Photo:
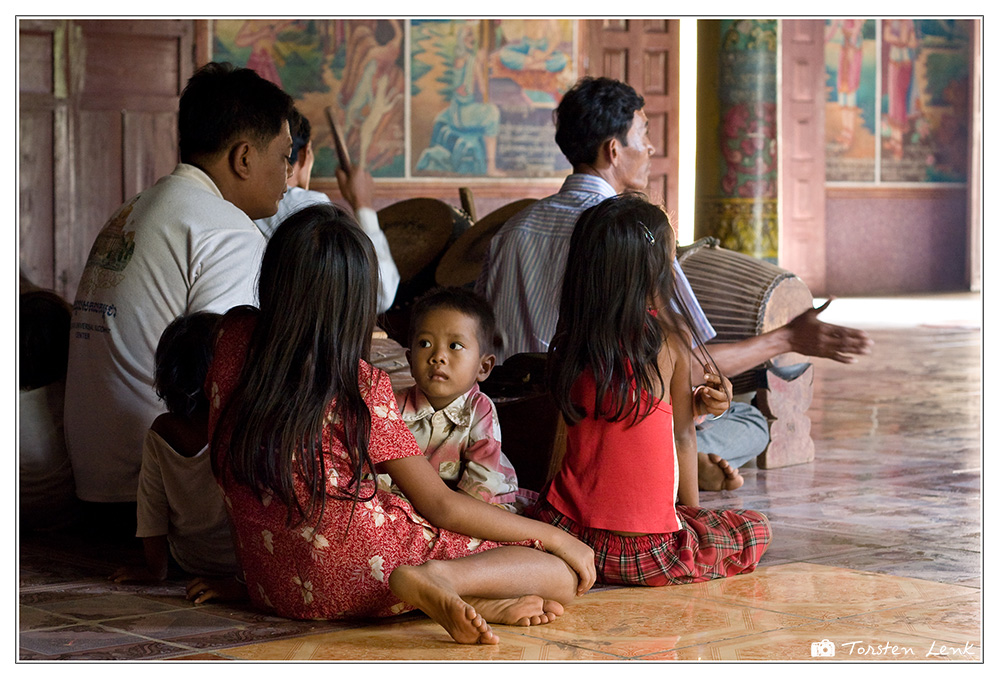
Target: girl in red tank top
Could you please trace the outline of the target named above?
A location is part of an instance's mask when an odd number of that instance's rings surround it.
[[[559,470],[543,494],[535,515],[569,532],[595,549],[598,580],[608,583],[651,586],[695,582],[753,571],[770,541],[770,527],[765,517],[753,511],[711,511],[698,507],[697,454],[694,419],[703,402],[693,400],[691,373],[696,350],[710,378],[702,387],[715,402],[730,400],[713,360],[699,340],[693,350],[688,313],[673,295],[674,232],[664,211],[636,193],[609,198],[581,214],[571,238],[556,333],[549,348],[549,387],[568,424],[566,451]]]

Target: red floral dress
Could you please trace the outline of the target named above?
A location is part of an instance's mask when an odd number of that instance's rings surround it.
[[[288,527],[285,505],[267,494],[261,502],[250,489],[233,481],[227,472],[224,449],[229,433],[224,433],[220,450],[213,451],[220,484],[235,531],[236,549],[251,600],[257,607],[294,619],[330,619],[392,616],[412,609],[393,595],[388,586],[388,577],[399,564],[417,565],[432,559],[452,559],[495,548],[498,544],[431,526],[406,500],[379,489],[371,501],[357,503],[329,498],[317,524]],[[373,463],[422,455],[405,423],[400,419],[388,375],[362,361],[359,382],[371,415],[370,455]],[[220,413],[237,385],[256,316],[245,312],[226,315],[216,346],[215,357],[206,382],[211,399],[210,432],[214,431]],[[323,434],[330,491],[344,488],[351,474],[340,423],[330,421]],[[304,501],[307,497],[306,486],[297,478],[296,489]]]

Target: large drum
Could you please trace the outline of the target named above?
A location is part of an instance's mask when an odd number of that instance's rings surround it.
[[[536,199],[527,198],[518,200],[497,209],[478,220],[447,249],[437,268],[435,277],[438,284],[444,286],[468,286],[474,284],[482,269],[490,241],[495,234],[509,219],[522,210],[536,202]]]
[[[794,274],[766,261],[719,247],[717,239],[706,238],[686,247],[678,248],[678,260],[704,312],[718,334],[714,342],[734,342],[779,328],[812,306],[812,294],[804,282]],[[730,376],[735,394],[755,391],[760,386],[763,372],[769,366],[785,366],[806,360],[799,355],[783,355],[736,377]]]
[[[557,471],[565,448],[566,425],[558,408],[548,391],[545,379],[547,355],[543,353],[525,353],[512,355],[502,364],[495,367],[489,377],[480,384],[480,389],[494,401],[503,438],[503,451],[516,469],[520,488],[540,492]]]
[[[472,220],[464,211],[440,200],[431,198],[412,198],[392,204],[378,211],[379,224],[386,236],[392,256],[400,275],[400,282],[393,304],[383,317],[383,325],[389,336],[404,346],[408,344],[409,309],[416,298],[435,286],[434,273],[446,249],[471,226]]]

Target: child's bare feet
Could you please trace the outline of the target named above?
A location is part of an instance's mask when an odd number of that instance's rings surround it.
[[[545,600],[539,596],[533,595],[521,596],[523,597],[504,599],[491,599],[468,597],[463,599],[474,606],[477,612],[490,623],[521,626],[530,626],[550,623],[564,612],[564,606],[556,600]]]
[[[707,454],[698,452],[698,484],[701,491],[735,490],[741,487],[744,482],[742,475],[725,460],[716,454]]]
[[[433,574],[432,562],[417,566],[399,566],[390,574],[389,583],[392,592],[403,601],[418,608],[443,627],[456,642],[467,644],[499,644],[499,638],[484,619],[473,606],[462,599],[447,581]]]

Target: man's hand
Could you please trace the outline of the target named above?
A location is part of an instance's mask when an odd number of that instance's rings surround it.
[[[342,168],[337,169],[336,176],[341,195],[352,207],[355,212],[362,207],[373,207],[374,183],[372,176],[365,170],[354,167],[346,171]]]
[[[791,321],[786,327],[789,331],[792,351],[809,356],[829,358],[842,363],[856,363],[858,355],[869,355],[873,342],[864,331],[830,324],[820,321],[817,316],[826,309],[835,298],[830,297],[821,307],[808,310]]]

